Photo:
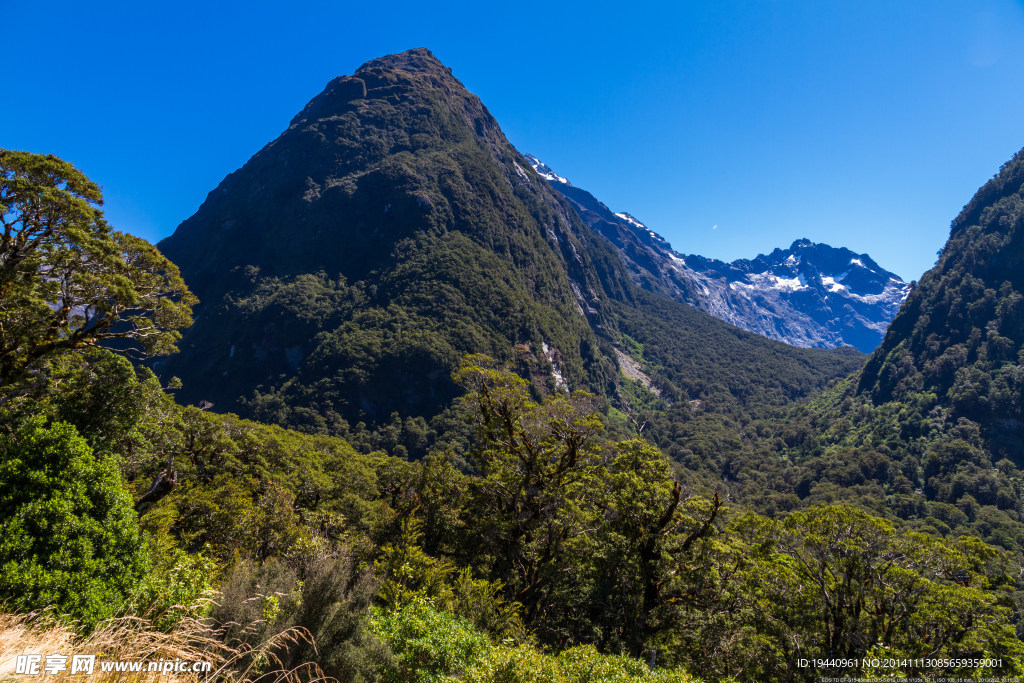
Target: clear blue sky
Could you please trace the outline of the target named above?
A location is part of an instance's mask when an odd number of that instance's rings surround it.
[[[425,3],[387,2],[28,3],[4,0],[5,103],[0,108],[0,146],[62,155],[104,186],[108,218],[117,228],[157,241],[193,212],[219,181],[281,132],[294,114],[334,76],[350,73],[372,57],[426,45],[491,109],[514,145],[537,156],[617,211],[628,210],[667,238],[680,251],[728,260],[754,256],[803,237],[870,253],[882,266],[913,280],[931,266],[947,235],[949,222],[983,182],[1024,145],[1024,6],[1020,1],[698,2]]]

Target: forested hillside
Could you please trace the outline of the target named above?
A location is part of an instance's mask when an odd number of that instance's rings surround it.
[[[1024,235],[1024,195],[1024,151],[1003,165],[998,174],[982,187],[953,222],[950,236],[935,267],[924,275],[894,321],[884,341],[862,371],[813,402],[805,412],[819,436],[817,449],[826,453],[878,453],[869,469],[887,474],[867,477],[886,484],[886,504],[898,517],[925,521],[925,528],[950,533],[971,532],[1019,552],[1024,549],[1021,498],[1024,493],[1024,327]]]
[[[1024,458],[1024,271],[1024,149],[1002,167],[999,173],[981,189],[953,222],[950,238],[941,252],[936,267],[927,272],[891,326],[882,346],[873,355],[857,381],[857,392],[878,407],[892,401],[915,404],[921,411],[939,410],[942,421],[935,424],[939,432],[963,420],[975,424],[980,433],[971,445],[987,449],[994,458],[1008,457],[1020,466]]]

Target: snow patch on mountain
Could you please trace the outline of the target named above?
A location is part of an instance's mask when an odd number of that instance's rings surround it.
[[[828,276],[822,276],[822,282],[825,287],[831,292],[837,292],[845,290],[845,286],[836,281],[837,278],[832,277]]]
[[[556,174],[545,164],[535,157],[529,154],[523,155],[538,174],[547,181],[571,186],[571,183],[566,179]]]
[[[771,288],[786,291],[792,291],[806,287],[806,282],[801,274],[798,277],[790,279],[774,277],[774,281],[770,286]]]
[[[639,221],[629,214],[624,212],[614,214],[615,216],[624,220],[628,223],[632,225],[641,229],[647,230],[650,234],[655,234],[654,232],[648,229],[646,225]]]

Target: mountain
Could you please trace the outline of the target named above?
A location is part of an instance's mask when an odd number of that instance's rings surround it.
[[[698,308],[738,327],[800,347],[831,348],[849,345],[871,353],[881,341],[886,329],[909,290],[909,285],[894,274],[883,269],[867,255],[799,239],[787,249],[775,249],[772,253],[729,263],[674,251],[666,240],[627,212],[614,213],[584,189],[575,187],[532,155],[525,155],[536,171],[571,202],[587,225],[611,242],[620,252],[632,278],[640,286]]]
[[[448,374],[463,354],[477,351],[504,358],[512,347],[572,387],[607,385],[614,371],[589,325],[601,320],[601,284],[589,259],[589,230],[527,169],[486,108],[425,49],[369,61],[352,76],[336,78],[292,120],[287,130],[221,183],[193,216],[158,246],[181,267],[202,304],[178,354],[157,369],[184,379],[182,399],[313,428],[328,428],[348,418],[377,422],[394,412],[428,414],[456,393]]]
[[[817,389],[863,362],[859,354],[795,349],[748,334],[697,311],[636,288],[617,252],[594,232],[507,141],[489,111],[428,50],[418,49],[369,61],[350,76],[336,78],[299,113],[282,134],[219,184],[195,214],[159,245],[202,301],[179,346],[182,352],[157,364],[159,375],[183,379],[180,399],[308,430],[345,433],[350,424],[380,425],[395,415],[431,418],[459,392],[449,376],[464,354],[483,353],[512,364],[544,391],[588,389],[615,401],[625,362],[671,400],[712,400],[712,404],[780,404]],[[672,318],[680,329],[664,330],[662,321]]]

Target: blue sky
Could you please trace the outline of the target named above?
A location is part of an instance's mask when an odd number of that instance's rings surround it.
[[[217,183],[285,129],[291,117],[330,80],[375,57],[413,47],[428,46],[491,109],[510,140],[618,211],[629,211],[667,238],[678,251],[729,260],[768,251],[802,237],[869,253],[884,267],[913,280],[933,264],[953,218],[981,184],[1024,145],[1024,4],[1018,1],[839,2],[507,3],[235,3],[32,3],[8,1],[3,9],[7,63],[4,104],[0,109],[0,146],[63,156],[104,186],[108,218],[115,226],[156,242],[194,212]]]

